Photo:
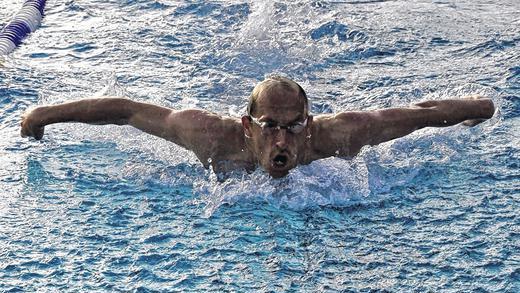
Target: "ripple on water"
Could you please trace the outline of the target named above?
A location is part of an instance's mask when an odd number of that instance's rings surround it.
[[[464,48],[454,50],[453,53],[457,54],[461,54],[470,56],[477,55],[482,55],[485,57],[491,56],[496,52],[507,50],[514,47],[520,40],[515,38],[510,40],[506,39],[491,39],[483,42],[476,45],[470,45]]]
[[[350,30],[348,26],[337,21],[333,20],[326,23],[322,25],[318,28],[310,31],[310,38],[316,41],[325,37],[335,37],[342,42],[349,41],[357,43],[363,43],[367,38],[364,32],[354,30]]]

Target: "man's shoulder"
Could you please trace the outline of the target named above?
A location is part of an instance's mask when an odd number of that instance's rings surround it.
[[[205,130],[207,131],[208,143],[206,147],[210,148],[210,156],[214,157],[219,161],[234,161],[247,160],[247,156],[245,152],[246,148],[244,138],[244,134],[241,122],[239,118],[211,114],[207,117]]]
[[[353,156],[359,151],[359,147],[356,141],[356,132],[366,123],[367,117],[364,112],[354,111],[348,111],[335,114],[329,114],[319,115],[314,118],[312,129],[311,141],[313,156],[314,159],[319,158],[323,158],[332,156],[347,157]]]
[[[345,133],[353,131],[367,122],[369,118],[368,112],[354,111],[348,111],[335,114],[324,114],[315,116],[313,122],[315,128],[324,134],[333,135],[340,133]]]
[[[245,143],[244,134],[241,123],[235,119],[231,118],[222,118],[221,123],[221,127],[215,131],[217,131],[216,137],[214,137],[213,143],[209,155],[211,159],[210,163],[213,167],[215,172],[228,172],[232,170],[241,169],[252,170],[255,166],[255,161],[252,154]]]
[[[236,132],[240,130],[241,126],[240,119],[235,117],[223,116],[206,110],[194,109],[185,109],[187,110],[174,111],[171,117],[173,124],[182,123],[187,128],[192,128],[204,132],[208,132],[215,135],[226,135],[230,132]]]

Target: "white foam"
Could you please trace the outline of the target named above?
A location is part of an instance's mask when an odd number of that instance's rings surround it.
[[[250,174],[238,172],[223,182],[218,182],[216,176],[211,180],[202,180],[196,183],[196,190],[203,196],[206,203],[205,216],[210,216],[220,206],[224,204],[233,204],[237,202],[261,200],[278,207],[283,206],[298,210],[323,206],[345,206],[363,201],[370,196],[370,190],[368,182],[368,170],[366,164],[361,157],[351,160],[333,158],[323,159],[304,166],[300,166],[292,170],[287,177],[280,179],[273,179],[260,168]]]
[[[241,41],[246,42],[249,40],[255,40],[259,41],[263,40],[267,40],[273,35],[275,26],[274,19],[274,2],[268,1],[253,1],[251,8],[252,13],[248,17],[247,22],[243,25],[240,33],[242,37]]]

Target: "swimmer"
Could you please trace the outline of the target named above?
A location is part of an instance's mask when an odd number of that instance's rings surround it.
[[[50,124],[64,122],[77,122],[100,125],[108,124],[130,125],[145,132],[170,141],[193,152],[206,168],[212,167],[215,172],[221,174],[238,169],[252,171],[260,166],[274,178],[284,177],[299,164],[308,164],[312,161],[333,156],[342,157],[354,157],[364,145],[374,145],[404,136],[424,127],[443,127],[462,123],[470,127],[492,117],[494,113],[494,104],[490,99],[479,96],[472,96],[459,99],[436,100],[417,103],[408,107],[365,111],[351,111],[313,116],[309,112],[309,104],[306,94],[299,84],[285,77],[272,76],[257,84],[250,95],[246,114],[240,118],[224,117],[202,110],[178,110],[118,97],[108,97],[87,99],[55,105],[41,106],[27,112],[21,118],[21,137],[32,137],[39,140],[43,137],[44,127]]]

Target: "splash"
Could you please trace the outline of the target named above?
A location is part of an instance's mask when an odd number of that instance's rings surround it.
[[[275,18],[275,6],[274,2],[268,1],[256,1],[252,3],[251,12],[246,23],[244,24],[240,33],[241,36],[240,41],[244,43],[248,41],[248,40],[263,41],[271,39],[271,38],[276,27]]]
[[[354,63],[365,59],[390,55],[386,50],[377,50],[374,45],[369,43],[369,35],[351,23],[353,18],[347,13],[323,13],[322,8],[315,3],[301,2],[280,2],[258,1],[250,4],[251,11],[246,22],[242,24],[231,45],[235,49],[228,55],[233,55],[226,63],[226,70],[241,73],[246,72],[249,76],[257,78],[273,72],[283,72],[288,75],[301,77],[314,80],[315,76],[310,74],[317,67],[321,67],[333,60],[346,64]]]
[[[250,174],[238,173],[223,182],[219,182],[216,176],[211,177],[209,181],[199,181],[195,187],[196,193],[202,194],[206,204],[205,215],[210,216],[221,206],[225,204],[233,204],[240,202],[262,201],[277,207],[286,207],[296,210],[300,210],[325,206],[347,206],[364,200],[369,197],[370,193],[368,182],[368,170],[366,164],[361,157],[351,160],[333,158],[323,159],[304,166],[300,166],[292,170],[287,177],[280,179],[273,179],[266,173],[259,169]]]
[[[106,96],[117,96],[122,97],[129,96],[129,95],[123,86],[121,86],[118,82],[116,74],[114,72],[110,73],[106,79],[104,87],[93,95],[93,96],[97,97]]]

